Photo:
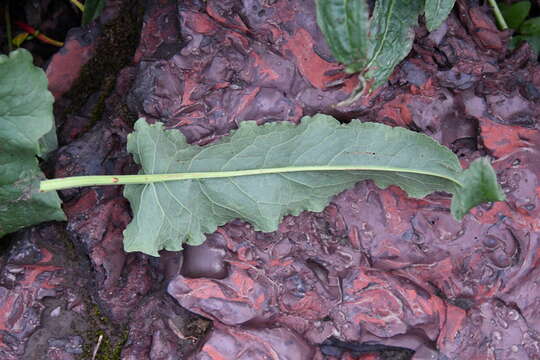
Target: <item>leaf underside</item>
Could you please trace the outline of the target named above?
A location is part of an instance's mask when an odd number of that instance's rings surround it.
[[[270,123],[260,126],[250,121],[242,122],[238,130],[213,145],[202,147],[189,145],[179,130],[165,130],[160,122],[150,126],[143,118],[137,121],[134,132],[128,136],[128,148],[141,168],[140,174],[212,172],[307,166],[353,166],[358,169],[372,170],[294,172],[221,178],[174,181],[139,185],[126,185],[124,194],[131,204],[134,216],[124,233],[124,247],[126,251],[140,251],[156,256],[161,249],[180,251],[184,242],[195,245],[205,241],[205,233],[212,233],[221,225],[235,219],[247,220],[258,230],[268,232],[276,230],[281,219],[288,214],[298,215],[302,210],[321,212],[333,196],[362,180],[371,179],[381,188],[396,184],[413,197],[422,197],[435,191],[446,191],[455,195],[452,210],[455,216],[461,217],[472,207],[482,202],[503,199],[493,170],[487,161],[479,160],[464,172],[457,158],[451,151],[428,137],[402,128],[393,128],[379,124],[356,121],[343,125],[330,116],[304,117],[298,126],[288,122]]]
[[[43,71],[32,64],[32,57],[28,51],[20,49],[13,52],[8,56],[0,55],[0,237],[6,234],[28,226],[51,220],[64,220],[65,216],[60,207],[60,199],[56,193],[39,193],[39,181],[44,177],[38,166],[36,155],[44,152],[42,137],[48,134],[48,151],[54,146],[51,133],[53,126],[53,97],[47,89],[47,79]]]

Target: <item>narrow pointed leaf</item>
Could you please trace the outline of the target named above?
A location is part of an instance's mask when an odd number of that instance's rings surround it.
[[[426,24],[429,31],[437,30],[441,25],[446,19],[450,13],[454,6],[456,0],[425,0],[425,12]]]
[[[424,10],[424,0],[377,0],[371,21],[370,28],[371,53],[372,55],[367,65],[366,79],[373,79],[373,88],[377,88],[385,82],[392,73],[396,65],[406,57],[411,50],[414,38],[414,31],[413,27],[417,25],[418,17]]]
[[[368,38],[369,24],[369,9],[365,0],[317,0],[317,22],[336,60],[346,65],[349,72],[356,72],[362,70],[365,65],[368,58],[369,44]]]
[[[39,193],[39,181],[44,177],[38,166],[36,155],[43,150],[41,139],[53,129],[53,114],[52,110],[53,98],[47,88],[47,79],[43,71],[32,64],[32,57],[29,52],[22,48],[13,52],[8,56],[0,55],[0,237],[6,234],[27,226],[50,220],[63,220],[65,217],[60,207],[60,200],[56,192],[44,193]],[[53,144],[49,142],[49,150]]]
[[[105,0],[87,0],[84,4],[84,9],[81,22],[84,26],[85,25],[90,23],[99,17],[105,5]]]
[[[126,186],[124,193],[131,203],[134,217],[124,233],[124,246],[127,251],[140,251],[156,256],[161,249],[180,250],[183,243],[200,244],[205,240],[204,234],[214,232],[218,226],[237,218],[250,222],[258,231],[274,231],[283,217],[288,214],[298,215],[303,210],[322,211],[332,196],[352,186],[358,181],[372,179],[381,189],[391,185],[398,185],[412,197],[422,197],[435,191],[444,191],[455,194],[459,201],[452,203],[452,212],[459,218],[472,206],[484,201],[494,201],[503,199],[490,165],[483,161],[464,172],[455,154],[428,137],[402,128],[393,128],[380,124],[355,121],[344,125],[327,115],[317,115],[311,118],[306,116],[298,126],[291,123],[271,123],[259,126],[254,122],[242,122],[238,130],[215,144],[203,147],[189,145],[178,130],[165,130],[160,122],[150,126],[143,118],[137,121],[134,132],[128,137],[128,149],[141,166],[141,174],[203,173],[204,178]],[[267,173],[239,177],[245,169]],[[220,178],[207,178],[211,176],[227,176]]]

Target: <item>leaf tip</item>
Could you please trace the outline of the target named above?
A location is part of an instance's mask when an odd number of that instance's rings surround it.
[[[480,158],[472,162],[468,169],[464,171],[460,179],[463,186],[456,189],[452,202],[452,206],[451,210],[453,215],[457,220],[461,220],[467,212],[477,205],[487,202],[501,201],[505,201],[505,196],[500,185],[497,181],[496,173],[487,158]]]

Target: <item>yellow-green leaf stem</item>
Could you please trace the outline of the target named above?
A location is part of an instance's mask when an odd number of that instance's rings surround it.
[[[501,30],[507,30],[508,26],[502,14],[496,1],[494,0],[488,0],[488,1],[491,6],[497,22]]]
[[[194,179],[200,179],[223,178],[272,174],[288,173],[293,172],[313,172],[336,171],[381,171],[411,173],[439,177],[449,180],[460,186],[463,186],[458,180],[442,175],[426,171],[413,170],[402,168],[395,168],[380,166],[300,166],[296,167],[289,167],[258,169],[253,169],[234,171],[210,172],[184,173],[161,174],[139,175],[113,175],[91,176],[79,176],[47,180],[41,181],[40,187],[40,191],[44,192],[57,190],[61,190],[79,187],[106,185],[148,184],[153,183]]]

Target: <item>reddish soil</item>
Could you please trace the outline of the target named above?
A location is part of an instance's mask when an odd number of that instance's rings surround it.
[[[478,156],[490,156],[508,201],[477,207],[459,223],[450,216],[448,196],[436,193],[421,200],[408,198],[399,188],[380,189],[366,181],[334,197],[325,211],[286,217],[275,233],[256,233],[248,223],[236,221],[219,228],[201,247],[188,247],[181,253],[163,252],[160,258],[122,251],[122,233],[132,214],[119,186],[61,191],[68,223],[45,224],[10,235],[0,253],[0,359],[90,359],[97,348],[97,359],[195,359],[200,360],[311,359],[472,359],[477,360],[540,359],[540,177],[540,65],[526,44],[510,53],[505,47],[510,34],[498,31],[488,8],[477,6],[475,1],[460,1],[444,25],[429,35],[421,23],[413,50],[384,86],[346,108],[335,105],[349,96],[356,83],[333,59],[317,27],[313,0],[148,1],[145,6],[119,0],[111,1],[97,24],[69,31],[65,46],[51,58],[46,70],[56,102],[55,109],[60,147],[44,165],[50,176],[135,173],[137,169],[124,147],[134,119],[141,116],[179,130],[193,143],[204,145],[224,136],[242,120],[298,122],[302,116],[320,112],[333,115],[341,121],[374,121],[423,132],[451,148],[466,166]],[[107,47],[112,23],[128,24],[126,13],[138,18],[144,13],[141,30],[136,28],[135,46],[127,55],[116,45]],[[95,78],[96,86],[81,87],[77,77]],[[106,62],[125,57],[121,66]]]

